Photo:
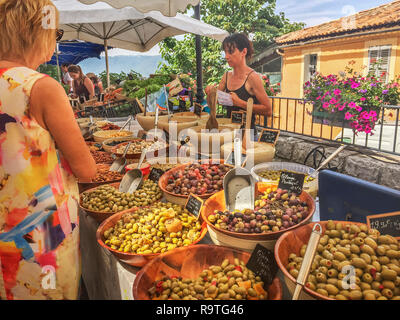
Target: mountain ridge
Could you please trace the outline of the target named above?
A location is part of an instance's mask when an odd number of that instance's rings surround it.
[[[161,55],[156,55],[152,56],[146,55],[133,55],[129,56],[125,55],[121,55],[117,56],[113,56],[109,57],[109,63],[110,73],[119,73],[123,72],[127,73],[131,70],[138,72],[147,78],[151,74],[155,73],[157,69],[160,62],[163,62]],[[101,57],[101,59],[94,58],[90,58],[83,61],[79,64],[85,74],[90,72],[98,74],[106,70],[105,57]]]

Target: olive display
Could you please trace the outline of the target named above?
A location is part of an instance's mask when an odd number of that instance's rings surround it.
[[[168,192],[181,195],[188,195],[191,193],[198,195],[212,194],[223,189],[223,179],[225,174],[232,168],[224,164],[214,164],[210,161],[209,163],[194,163],[184,167],[183,169],[175,171],[174,173],[170,175],[165,188]]]
[[[101,212],[112,212],[114,213],[129,209],[134,207],[147,206],[162,198],[162,192],[156,183],[151,180],[146,180],[143,184],[141,188],[137,190],[132,194],[125,193],[118,191],[118,189],[109,185],[104,185],[97,188],[92,191],[89,191],[82,193],[81,198],[82,207],[83,207],[92,211]]]
[[[280,177],[282,172],[288,172],[288,170],[264,170],[266,171],[257,172],[257,176],[258,175],[266,179],[273,181],[279,181]],[[308,183],[313,181],[316,179],[309,175],[305,174],[305,178],[304,183]]]
[[[235,258],[233,264],[226,259],[218,266],[211,266],[207,269],[203,270],[196,279],[184,279],[181,277],[171,277],[167,276],[160,280],[155,282],[153,286],[148,290],[149,296],[154,300],[266,300],[268,297],[268,292],[263,289],[264,284],[261,279],[245,266],[244,262]]]
[[[307,203],[300,200],[295,194],[289,193],[285,190],[274,188],[266,189],[263,195],[260,195],[255,202],[255,210],[247,209],[240,211],[216,211],[208,216],[208,221],[216,227],[233,232],[244,233],[268,233],[275,232],[289,228],[303,221],[309,214]]]
[[[139,208],[131,212],[125,213],[115,225],[104,232],[105,244],[116,250],[127,253],[146,254],[159,253],[163,253],[172,249],[189,245],[196,241],[200,237],[202,228],[196,217],[192,215],[180,205],[159,202],[149,207]]]
[[[326,230],[319,242],[316,255],[313,261],[310,273],[305,286],[311,290],[330,298],[341,300],[400,300],[400,246],[397,239],[388,235],[382,235],[375,229],[368,229],[367,225],[344,224],[329,220],[326,226]],[[296,279],[306,250],[306,245],[302,245],[299,255],[292,252],[289,256],[289,262],[285,269]],[[351,276],[352,269],[355,273]]]

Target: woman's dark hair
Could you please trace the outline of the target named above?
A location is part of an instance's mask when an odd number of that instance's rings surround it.
[[[62,62],[61,67],[68,67],[72,64],[68,63],[63,63]]]
[[[79,81],[82,83],[86,76],[83,73],[81,67],[77,65],[70,65],[68,68],[68,72],[71,73],[71,72],[74,73],[78,73],[79,75]]]
[[[94,84],[98,84],[100,81],[100,79],[93,73],[89,73],[85,75],[88,77],[90,78],[88,79],[91,79]]]
[[[224,51],[228,51],[229,53],[233,53],[236,48],[240,51],[243,51],[244,48],[247,48],[247,51],[246,58],[249,59],[251,58],[254,52],[253,45],[252,43],[245,34],[241,33],[235,33],[225,38],[222,44],[222,48]]]

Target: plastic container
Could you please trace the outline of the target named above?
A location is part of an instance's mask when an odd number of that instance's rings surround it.
[[[150,173],[150,169],[151,165],[148,163],[142,163],[141,170],[144,177]],[[131,170],[136,169],[138,165],[138,163],[132,163],[134,164],[130,164],[125,167],[125,171],[126,173],[130,171]]]
[[[310,167],[303,165],[295,163],[285,162],[266,162],[257,165],[250,170],[252,174],[257,181],[268,182],[273,182],[277,183],[279,180],[270,180],[265,178],[258,175],[258,173],[269,170],[274,171],[284,170],[289,171],[306,174],[306,175],[310,175],[315,174],[316,170]],[[310,194],[314,199],[317,197],[318,191],[318,171],[317,173],[317,177],[312,181],[304,183],[303,190]]]

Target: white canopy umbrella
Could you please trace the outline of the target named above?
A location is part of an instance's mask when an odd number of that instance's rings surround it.
[[[167,37],[190,33],[209,37],[221,41],[230,34],[225,31],[179,13],[174,17],[166,17],[157,11],[153,11],[146,13],[142,13],[131,7],[128,8],[116,9],[105,3],[100,2],[90,5],[85,5],[76,0],[52,0],[60,12],[60,26],[64,31],[64,40],[82,40],[95,43],[104,44],[105,48],[107,74],[109,74],[108,57],[107,46],[135,51],[144,52],[149,50],[161,41]],[[107,82],[109,87],[109,75]]]
[[[132,7],[136,9],[141,12],[145,13],[151,11],[159,11],[165,16],[171,17],[177,15],[178,11],[183,12],[189,4],[194,6],[198,4],[201,0],[78,0],[85,4],[92,4],[98,2],[105,2],[118,9],[126,7]]]

